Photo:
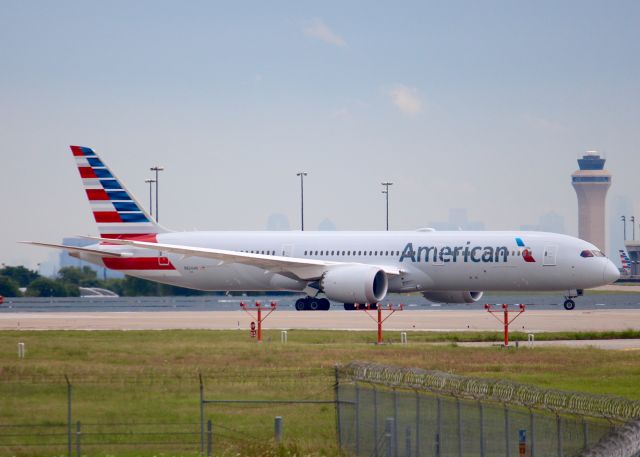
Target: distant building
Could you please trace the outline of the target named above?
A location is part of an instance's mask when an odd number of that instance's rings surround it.
[[[98,279],[117,278],[123,278],[124,276],[122,273],[105,268],[82,260],[69,255],[68,252],[63,250],[60,254],[59,261],[60,268],[72,266],[80,268],[87,266],[96,271]],[[63,238],[62,244],[69,246],[83,247],[95,243],[94,241],[81,238]]]
[[[588,151],[582,158],[578,159],[579,169],[572,174],[572,184],[576,192],[578,200],[578,217],[579,237],[593,244],[604,251],[605,247],[605,224],[606,196],[611,183],[612,175],[604,169],[605,161],[596,151]]]
[[[485,230],[485,226],[484,222],[478,221],[470,221],[467,213],[467,209],[461,208],[453,208],[449,210],[449,220],[442,222],[430,222],[429,226],[439,231],[455,231],[459,230],[480,231]]]
[[[553,211],[544,214],[540,216],[538,224],[526,224],[520,226],[520,230],[525,231],[538,231],[565,234],[564,222],[564,218],[559,214]]]
[[[330,219],[326,218],[322,220],[318,226],[318,230],[323,231],[334,231],[336,230],[336,226]]]
[[[275,214],[271,214],[268,219],[267,224],[267,230],[272,231],[290,231],[290,225],[288,217],[285,214],[277,213]]]
[[[624,244],[630,260],[630,266],[631,272],[629,273],[633,276],[640,276],[640,241],[636,240],[627,240]]]
[[[627,196],[619,195],[613,195],[609,202],[608,231],[610,260],[620,267],[621,264],[619,256],[615,254],[622,249],[626,249],[625,245],[623,224],[620,217],[625,214],[629,219],[629,215],[634,215],[632,199]],[[626,235],[630,235],[629,230]]]

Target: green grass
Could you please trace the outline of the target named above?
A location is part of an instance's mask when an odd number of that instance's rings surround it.
[[[361,360],[523,382],[545,387],[618,395],[640,400],[640,351],[608,351],[589,348],[541,348],[507,351],[492,347],[480,348],[458,347],[455,342],[472,340],[501,341],[499,332],[411,332],[407,346],[398,344],[374,345],[375,334],[368,332],[309,331],[289,330],[289,344],[280,344],[280,331],[266,331],[264,343],[258,344],[244,331],[137,331],[117,332],[49,331],[45,332],[11,331],[0,332],[0,425],[47,424],[60,426],[46,430],[64,433],[66,417],[66,373],[73,385],[73,419],[83,421],[87,443],[103,440],[90,432],[173,431],[195,434],[179,436],[188,446],[135,447],[119,444],[86,447],[82,455],[197,455],[199,439],[196,426],[199,416],[199,372],[204,377],[206,398],[214,399],[333,399],[333,365]],[[335,445],[335,413],[332,405],[208,405],[205,415],[213,421],[217,455],[340,455]],[[66,447],[2,447],[10,441],[1,435],[18,431],[0,427],[0,455],[63,455]],[[638,337],[637,331],[586,334],[537,334],[535,338]],[[284,416],[285,442],[280,448],[270,441],[275,415]],[[25,360],[17,360],[17,344],[25,341],[27,356]],[[11,438],[36,443],[51,442],[42,437]],[[399,342],[399,332],[385,332],[385,338]],[[113,435],[108,439],[122,442],[132,438],[125,435]],[[110,426],[89,424],[126,424]],[[453,344],[431,344],[439,341]],[[28,427],[18,432],[33,431]]]

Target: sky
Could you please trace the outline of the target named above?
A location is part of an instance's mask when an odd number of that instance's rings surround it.
[[[640,221],[637,178],[640,165],[640,1],[423,1],[409,2],[325,1],[321,2],[31,1],[0,1],[0,263],[36,265],[53,255],[49,250],[16,244],[19,239],[58,242],[65,236],[97,234],[68,145],[92,146],[144,205],[148,205],[149,166],[160,165],[160,223],[176,230],[263,230],[272,214],[284,214],[293,230],[300,225],[299,171],[305,171],[305,227],[311,230],[327,219],[339,230],[384,230],[385,205],[381,182],[391,180],[390,229],[409,230],[447,219],[451,208],[467,208],[469,219],[483,221],[487,230],[517,229],[552,211],[564,216],[567,233],[577,235],[577,201],[569,180],[578,156],[594,148],[605,155],[613,180],[608,199],[625,198]]]

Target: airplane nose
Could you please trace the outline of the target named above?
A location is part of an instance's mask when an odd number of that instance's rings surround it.
[[[604,267],[603,276],[603,280],[608,284],[609,284],[615,281],[620,277],[620,273],[618,269],[611,261],[607,259],[607,261]]]

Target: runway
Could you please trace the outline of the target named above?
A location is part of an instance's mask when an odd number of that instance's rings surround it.
[[[156,330],[179,329],[248,329],[252,319],[245,312],[232,311],[76,312],[66,312],[10,313],[0,314],[0,330]],[[571,312],[558,310],[527,310],[511,324],[511,331],[540,332],[571,331],[620,331],[629,329],[640,330],[640,309],[605,309],[599,310],[576,310]],[[397,312],[384,323],[384,330],[429,331],[502,331],[502,324],[484,310],[408,310]],[[263,323],[263,329],[310,329],[372,331],[376,329],[376,322],[363,311],[303,312],[275,310]]]

